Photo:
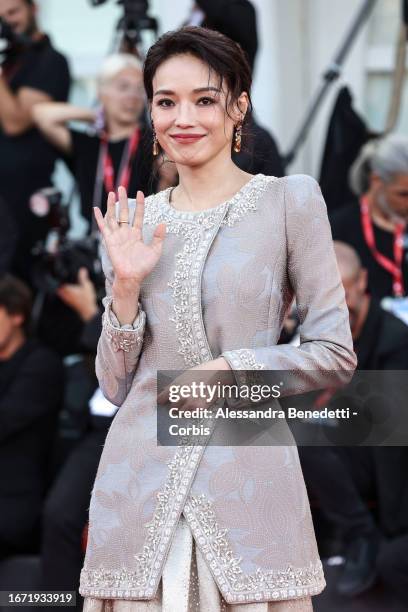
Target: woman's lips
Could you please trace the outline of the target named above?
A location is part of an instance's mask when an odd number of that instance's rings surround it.
[[[204,137],[204,135],[202,134],[173,134],[169,136],[176,141],[183,144],[188,144],[197,142],[200,139]]]

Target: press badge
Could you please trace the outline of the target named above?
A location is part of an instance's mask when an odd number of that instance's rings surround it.
[[[408,326],[408,297],[384,297],[381,301],[381,305],[383,309],[393,314],[401,320]]]

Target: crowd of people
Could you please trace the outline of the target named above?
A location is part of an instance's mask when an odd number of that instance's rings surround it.
[[[93,368],[101,326],[103,284],[94,251],[90,260],[78,258],[65,276],[50,245],[55,234],[67,229],[60,209],[42,190],[51,187],[55,161],[62,160],[70,171],[79,193],[81,215],[86,221],[88,238],[95,234],[92,206],[106,212],[107,194],[122,185],[133,195],[140,189],[146,196],[177,184],[176,165],[153,147],[154,135],[146,103],[141,58],[121,50],[104,59],[97,78],[98,106],[82,108],[68,102],[71,81],[69,64],[38,25],[36,4],[31,0],[0,0],[0,18],[10,29],[10,45],[0,70],[0,470],[0,590],[7,588],[1,584],[1,562],[15,555],[38,554],[41,560],[43,590],[77,590],[84,554],[90,496],[105,439],[117,409],[101,393]],[[330,222],[348,309],[354,346],[360,370],[406,370],[408,366],[408,249],[406,226],[408,219],[408,137],[390,135],[365,144],[350,171],[350,183],[356,198],[330,213]],[[408,451],[407,447],[357,448],[306,447],[298,449],[308,491],[337,535],[340,531],[345,562],[336,587],[339,594],[350,598],[362,594],[381,580],[401,602],[407,602],[408,564],[408,485],[406,474]],[[217,29],[241,44],[253,69],[257,52],[256,14],[250,1],[237,2],[236,10],[228,10],[228,0],[197,0],[186,23]],[[281,177],[285,171],[276,142],[252,112],[242,136],[242,149],[233,153],[234,162],[247,173]],[[288,324],[280,342],[291,342],[297,331],[297,324]],[[49,249],[38,266],[38,243]]]

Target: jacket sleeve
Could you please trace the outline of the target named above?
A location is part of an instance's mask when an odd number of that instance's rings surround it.
[[[300,322],[300,346],[278,345],[257,348],[247,347],[221,353],[233,370],[277,370],[297,373],[295,388],[297,393],[303,393],[326,385],[321,383],[330,375],[330,384],[345,385],[351,378],[357,362],[353,347],[344,292],[336,260],[326,207],[318,183],[309,176],[297,175],[284,178],[284,192],[287,262],[287,275],[291,291],[295,294]],[[243,371],[237,378],[238,382],[243,383]]]
[[[106,295],[103,299],[104,311],[102,315],[102,331],[98,342],[95,368],[100,387],[105,397],[116,406],[122,405],[130,390],[136,370],[143,343],[146,320],[146,316],[139,303],[138,315],[132,325],[125,325],[121,326],[112,309],[112,286],[114,278],[113,268],[105,247],[102,243],[101,248],[102,267],[106,278]],[[130,212],[131,207],[129,202]]]

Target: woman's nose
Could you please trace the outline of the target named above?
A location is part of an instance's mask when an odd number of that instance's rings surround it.
[[[186,104],[180,103],[177,108],[177,112],[175,120],[175,124],[180,127],[189,127],[195,124],[195,115],[194,108],[192,108],[190,104]]]

